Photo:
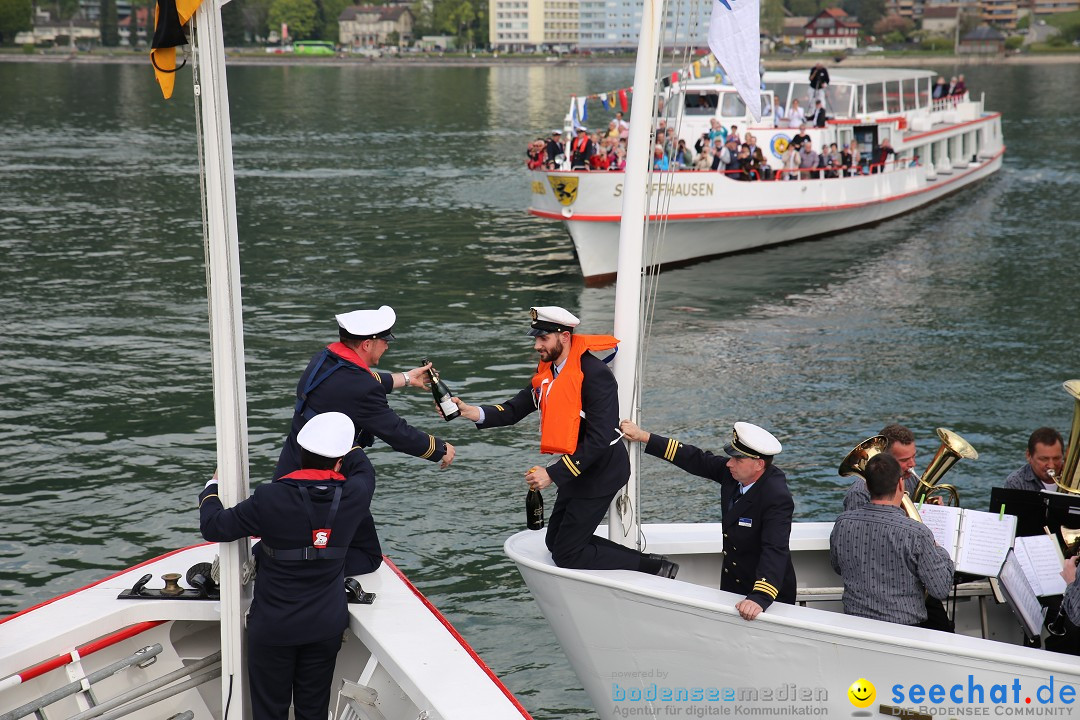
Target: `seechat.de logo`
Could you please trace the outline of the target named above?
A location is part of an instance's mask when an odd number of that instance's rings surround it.
[[[874,701],[876,697],[876,688],[872,683],[864,678],[860,678],[853,683],[848,689],[847,694],[850,702],[857,708],[863,709],[869,707]]]

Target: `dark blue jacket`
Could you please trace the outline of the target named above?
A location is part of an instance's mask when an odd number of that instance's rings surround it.
[[[721,504],[727,509],[722,518],[725,555],[720,588],[726,591],[742,594],[766,609],[775,600],[790,604],[796,601],[796,578],[790,554],[789,541],[794,505],[783,471],[770,464],[762,476],[745,495],[735,498],[741,486],[732,476],[726,464],[729,459],[653,433],[645,448],[647,453],[664,459],[693,474],[713,480],[721,485]]]
[[[207,541],[226,542],[249,536],[262,537],[255,547],[257,573],[248,624],[251,639],[266,645],[298,645],[329,639],[347,629],[348,615],[344,584],[346,572],[346,559],[284,560],[267,557],[262,544],[279,551],[312,546],[312,529],[302,493],[309,493],[315,517],[321,528],[326,521],[336,486],[342,491],[327,546],[331,548],[348,548],[349,563],[357,566],[382,556],[369,509],[375,486],[374,470],[363,451],[355,450],[345,457],[341,474],[306,470],[294,474],[318,479],[283,478],[257,487],[251,497],[225,510],[217,496],[218,484],[209,485],[200,495],[200,529]]]
[[[341,360],[344,364],[308,393],[302,407],[294,412],[289,434],[280,454],[274,477],[280,477],[300,468],[300,449],[296,440],[298,432],[310,418],[317,414],[336,411],[349,416],[358,432],[357,445],[367,447],[373,444],[375,436],[382,439],[397,451],[432,461],[441,461],[446,451],[444,441],[412,427],[389,407],[386,396],[393,388],[392,374],[367,370],[346,360],[327,350],[327,357],[319,369],[320,376]],[[325,352],[321,350],[312,357],[297,386],[297,399],[301,399],[311,377]]]
[[[618,385],[610,369],[599,359],[588,352],[581,357],[582,379],[582,410],[585,415],[580,424],[577,446],[573,454],[559,456],[559,460],[546,467],[561,497],[595,498],[613,494],[628,482],[630,468],[628,454],[623,441],[611,444],[618,436],[619,415]],[[536,410],[532,383],[504,404],[483,406],[485,421],[477,426],[482,428],[499,427],[516,423]]]

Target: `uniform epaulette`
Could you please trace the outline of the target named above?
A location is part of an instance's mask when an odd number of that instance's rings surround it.
[[[572,476],[577,477],[581,475],[581,471],[576,462],[570,459],[569,455],[563,455],[562,460],[563,464],[567,467],[570,472]]]
[[[753,592],[760,592],[771,597],[774,601],[777,597],[778,593],[778,589],[763,578],[756,581],[753,587]]]
[[[381,375],[376,371],[369,368],[368,371],[373,377],[375,380],[381,383],[382,381]]]
[[[674,439],[668,439],[667,445],[663,455],[664,459],[670,462],[674,462],[675,455],[678,450],[683,444]]]
[[[427,459],[431,457],[435,451],[436,447],[436,442],[434,436],[428,434],[429,443],[428,450],[424,454],[420,456],[422,460],[423,459]]]

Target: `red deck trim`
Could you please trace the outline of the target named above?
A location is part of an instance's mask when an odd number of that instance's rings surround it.
[[[523,718],[533,719],[529,713],[506,687],[502,682],[451,624],[429,600],[418,590],[389,558],[384,555],[383,559],[386,564],[405,584],[459,643],[462,647],[477,664],[483,670],[521,714]]]
[[[163,624],[168,621],[148,621],[136,624],[84,644],[75,648],[81,658],[100,650],[128,639],[148,630]],[[25,682],[72,662],[71,652],[47,660],[25,669],[15,674],[20,677],[20,682]]]
[[[1005,153],[1004,146],[997,154],[978,166],[942,182],[938,182],[918,190],[874,201],[815,207],[736,211],[712,213],[707,212],[657,215],[650,215],[649,220],[680,220],[749,217],[757,217],[777,215],[796,215],[852,209],[891,202],[938,189],[961,179],[984,168]],[[574,215],[568,218],[559,213],[530,209],[529,213],[538,217],[569,222],[619,222],[621,215]],[[837,179],[830,179],[825,182],[835,182]]]
[[[195,547],[199,547],[215,543],[203,543],[178,549],[140,563],[79,588],[62,594],[0,619],[0,624],[4,623],[57,601],[103,583],[131,571]]]

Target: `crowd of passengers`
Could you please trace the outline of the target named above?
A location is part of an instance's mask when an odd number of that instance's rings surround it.
[[[882,139],[875,158],[865,157],[854,140],[842,148],[832,142],[818,151],[807,133],[806,121],[797,124],[798,131],[782,153],[780,170],[769,165],[755,136],[748,132],[740,136],[737,124],[726,128],[714,117],[709,131],[702,134],[691,147],[661,120],[655,135],[657,140],[653,152],[653,168],[660,171],[691,170],[718,171],[735,180],[743,181],[836,178],[877,172],[891,160],[896,161],[896,154],[888,139]],[[607,132],[590,132],[584,127],[578,127],[576,137],[566,144],[560,130],[553,130],[549,139],[538,138],[530,144],[526,155],[529,169],[565,169],[564,160],[569,158],[569,169],[599,171],[625,169],[627,125],[621,116],[612,121]]]

